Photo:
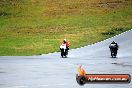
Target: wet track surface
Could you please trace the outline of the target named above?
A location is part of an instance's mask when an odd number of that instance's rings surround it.
[[[124,74],[128,74],[132,75],[132,31],[128,31],[128,32],[122,34],[115,37],[96,44],[91,45],[76,49],[71,50],[70,49],[68,58],[62,58],[60,57],[60,53],[53,53],[45,55],[46,54],[39,56],[20,56],[7,57],[9,56],[0,57],[0,88],[132,88],[132,82],[128,84],[87,84],[83,86],[80,86],[77,84],[75,76],[77,72],[77,66],[82,65],[84,69],[85,69],[87,73],[92,73],[96,74],[97,73],[106,74],[110,73],[115,74],[119,74],[123,73]],[[109,45],[113,40],[119,43],[119,49],[118,53],[117,58],[111,58],[110,56],[110,52],[108,47]]]

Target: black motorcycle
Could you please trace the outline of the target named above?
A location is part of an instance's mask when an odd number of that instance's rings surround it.
[[[117,49],[113,49],[115,48],[111,49],[110,48],[111,53],[111,57],[114,58],[116,58],[117,54]]]

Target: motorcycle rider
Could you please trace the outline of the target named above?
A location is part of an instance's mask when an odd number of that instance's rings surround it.
[[[111,52],[111,56],[113,56],[112,54],[114,51],[114,56],[116,57],[119,46],[118,45],[114,40],[109,46]]]
[[[69,46],[70,48],[70,44],[65,38],[62,43],[62,44],[66,44],[66,51],[68,55]]]

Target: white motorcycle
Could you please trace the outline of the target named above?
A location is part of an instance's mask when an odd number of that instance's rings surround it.
[[[63,57],[67,57],[68,53],[68,51],[66,47],[66,44],[62,44],[60,45],[61,55],[62,59]]]

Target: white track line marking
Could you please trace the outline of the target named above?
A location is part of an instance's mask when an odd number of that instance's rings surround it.
[[[44,87],[55,86],[63,86],[68,84],[60,84],[48,85],[42,85],[44,84],[38,86]]]
[[[41,84],[43,85],[38,85],[35,87],[43,87],[56,86],[63,86],[68,84],[60,84],[48,85],[44,84],[46,85]],[[16,86],[6,87],[4,88],[30,88],[30,86],[18,86],[20,85]]]
[[[45,87],[50,85],[40,85],[38,86],[42,86]]]
[[[12,86],[10,87],[5,87],[8,88],[28,88],[28,86]]]
[[[55,84],[58,86],[62,86],[67,84]]]

